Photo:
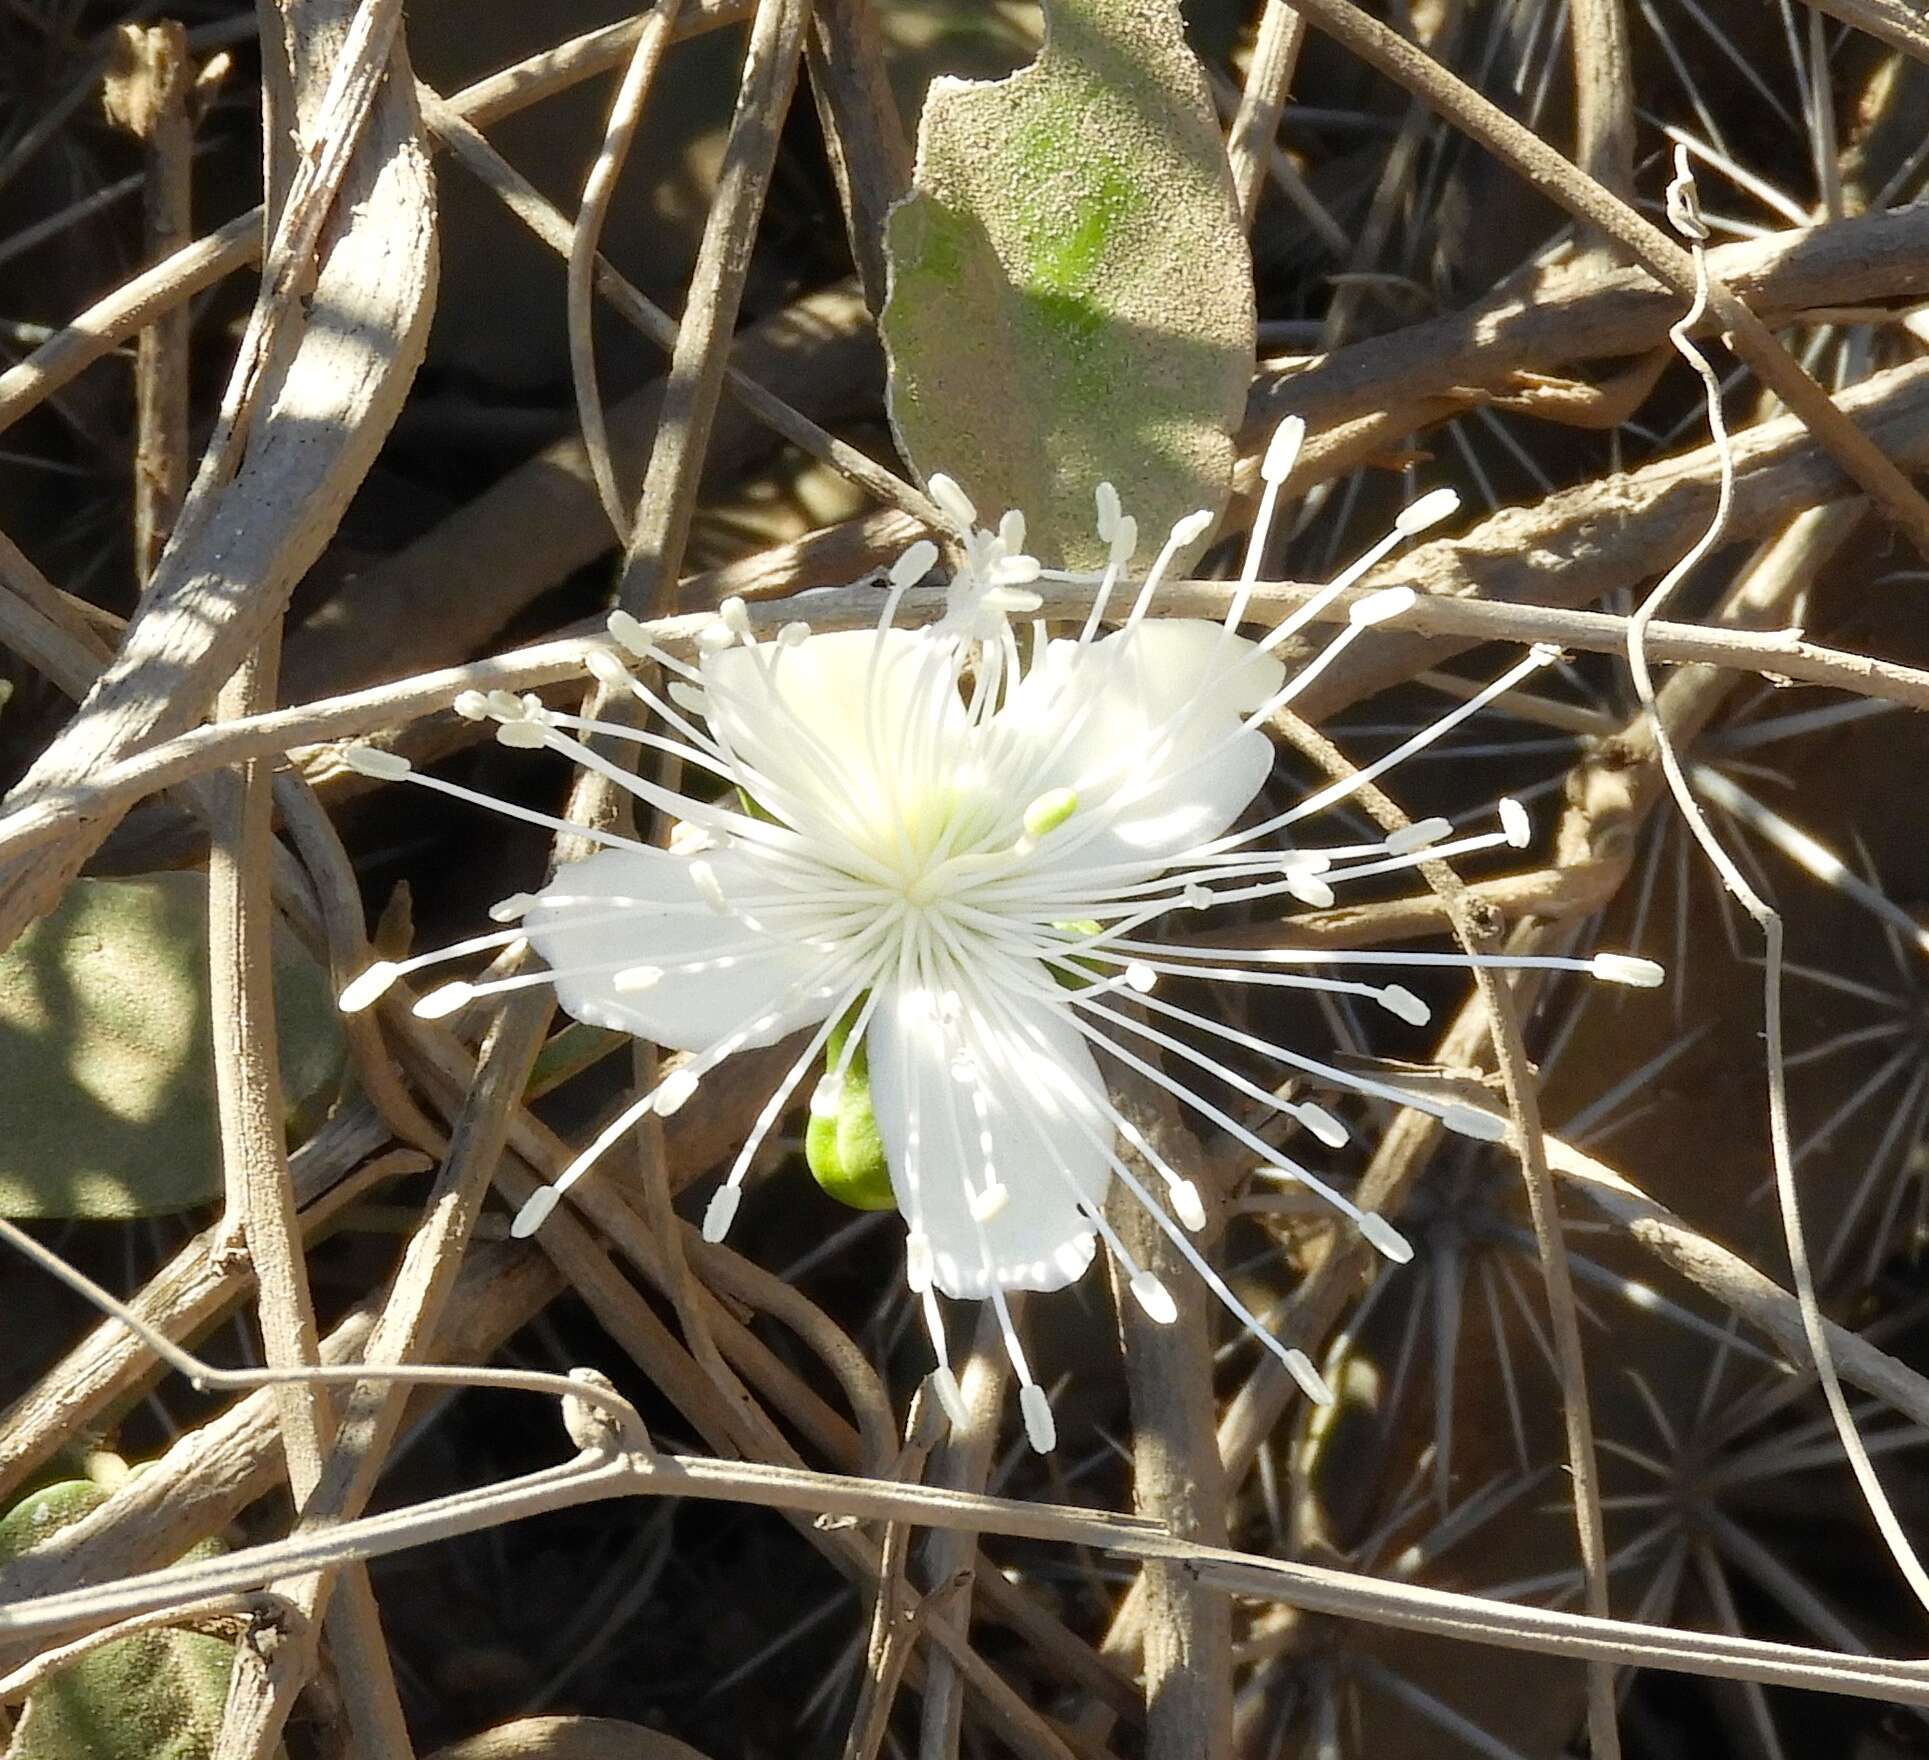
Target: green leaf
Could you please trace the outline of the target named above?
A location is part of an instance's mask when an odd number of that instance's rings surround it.
[[[892,290],[880,323],[890,362],[890,411],[903,451],[922,473],[943,470],[962,482],[988,521],[1013,506],[1028,515],[1031,549],[1046,562],[1078,568],[1103,561],[1094,526],[1093,490],[1109,479],[1151,543],[1191,510],[1223,506],[1255,351],[1253,280],[1219,132],[1201,71],[1184,43],[1178,0],[1046,0],[1047,38],[1038,60],[1001,83],[935,82],[923,112],[913,192],[893,210],[886,232]]]
[[[160,1629],[111,1642],[55,1672],[33,1690],[17,1723],[6,1760],[200,1760],[212,1753],[221,1720],[234,1646],[221,1639],[197,1633]],[[55,1484],[25,1498],[0,1517],[0,1563],[7,1563],[62,1528],[84,1517],[107,1498],[107,1490],[90,1479]],[[211,1544],[188,1555],[196,1558],[220,1550]]]
[[[57,909],[28,930],[0,960],[0,1212],[14,1217],[112,1219],[169,1213],[212,1200],[222,1189],[212,1071],[205,874],[169,873],[128,880],[82,879],[73,884]],[[290,937],[276,945],[274,985],[283,1079],[291,1112],[333,1089],[343,1066],[343,1042],[329,979]]]
[[[861,1040],[848,1067],[835,1112],[823,1117],[812,1107],[805,1135],[806,1160],[815,1180],[826,1193],[853,1208],[872,1212],[896,1208],[883,1145],[871,1104],[866,1051]],[[855,1011],[832,1031],[825,1050],[826,1069],[837,1065]]]

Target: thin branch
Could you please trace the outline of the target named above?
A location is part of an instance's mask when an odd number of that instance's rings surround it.
[[[1244,226],[1250,232],[1256,213],[1270,154],[1273,148],[1305,34],[1305,21],[1289,0],[1267,0],[1239,105],[1228,137],[1228,154],[1235,195]]]
[[[226,1225],[240,1237],[256,1273],[257,1304],[266,1361],[275,1370],[309,1369],[319,1362],[319,1341],[284,1142],[286,1105],[280,1074],[271,985],[273,925],[266,884],[273,795],[264,764],[245,764],[229,791],[229,814],[216,824],[209,870],[208,913],[216,1092],[226,1188]],[[304,1579],[277,1591],[302,1609],[304,1641],[239,1651],[215,1751],[220,1760],[252,1760],[276,1748],[285,1718],[317,1657],[315,1579]],[[290,1484],[298,1500],[307,1496],[318,1478],[333,1414],[326,1390],[317,1383],[292,1378],[277,1386],[276,1407]],[[273,700],[279,628],[272,629],[223,694],[217,709],[240,715]],[[369,1649],[380,1659],[370,1688],[376,1698],[395,1694],[379,1639]]]
[[[1857,1428],[1831,1351],[1806,1244],[1789,1116],[1783,1018],[1784,920],[1751,883],[1716,834],[1694,796],[1676,748],[1658,714],[1644,635],[1649,621],[1720,539],[1731,500],[1730,446],[1723,424],[1719,378],[1688,337],[1704,303],[1711,298],[1703,243],[1705,236],[1686,150],[1676,146],[1675,178],[1668,191],[1669,218],[1691,241],[1696,279],[1691,309],[1672,333],[1673,342],[1703,382],[1714,444],[1723,461],[1722,491],[1706,534],[1658,582],[1629,623],[1627,653],[1638,698],[1654,729],[1656,755],[1685,824],[1728,892],[1739,902],[1764,936],[1763,1029],[1772,1163],[1783,1230],[1807,1343],[1835,1429],[1868,1508],[1899,1571],[1925,1609],[1929,1609],[1929,1575],[1896,1514]]]
[[[1133,1508],[1181,1538],[1216,1547],[1226,1544],[1228,1483],[1215,1445],[1210,1304],[1185,1302],[1170,1324],[1159,1324],[1142,1310],[1121,1261],[1108,1256],[1132,1421]],[[1233,1753],[1233,1696],[1230,1604],[1185,1567],[1147,1563],[1106,1639],[1105,1653],[1118,1658],[1130,1645],[1142,1654],[1148,1760],[1219,1760]],[[1140,1073],[1115,1070],[1108,1077],[1115,1105],[1174,1168],[1197,1168],[1205,1159],[1203,1148],[1186,1128],[1173,1099]],[[1169,1288],[1193,1275],[1186,1258],[1136,1195],[1116,1183],[1107,1210],[1127,1254]]]
[[[259,260],[264,246],[264,211],[257,206],[115,289],[72,320],[16,366],[0,374],[0,431],[18,420],[93,363],[177,305]],[[633,20],[594,31],[502,69],[459,93],[450,101],[460,116],[483,127],[621,64],[633,44],[641,21]],[[679,38],[698,35],[737,21],[749,12],[752,0],[688,0]],[[92,76],[78,90],[81,100],[92,94]]]
[[[608,644],[592,622],[549,640],[489,658],[229,723],[198,728],[102,769],[83,781],[47,789],[0,816],[0,857],[12,857],[145,797],[230,763],[374,734],[446,709],[466,690],[531,690],[581,676],[585,655]],[[1806,641],[1796,630],[1762,631],[1656,621],[1647,626],[1646,650],[1655,661],[1712,665],[1929,710],[1929,670]],[[1385,629],[1466,643],[1498,641],[1616,654],[1625,651],[1627,619],[1620,615],[1429,593],[1384,622]],[[863,586],[749,605],[756,629],[770,635],[802,614],[823,629],[856,628],[876,621],[876,590]],[[1221,616],[1232,588],[1222,581],[1176,582],[1162,592],[1162,609],[1174,615]],[[1262,583],[1252,591],[1253,622],[1265,625],[1295,612],[1323,589],[1291,583]],[[653,643],[686,656],[710,615],[699,613],[653,620],[645,626]],[[1075,617],[1090,605],[1088,589],[1046,584],[1041,614],[1055,618]],[[916,591],[905,599],[906,620],[942,613],[942,594]],[[1364,586],[1339,596],[1317,619],[1343,625],[1355,601],[1376,588]],[[0,641],[8,640],[4,597],[0,599]]]
[[[667,608],[682,561],[751,252],[773,165],[781,123],[793,92],[810,13],[810,0],[760,0],[751,32],[741,86],[672,361],[663,406],[617,594],[619,604],[636,616],[649,616]]]
[[[1750,1262],[1692,1227],[1609,1165],[1552,1134],[1547,1139],[1550,1165],[1636,1242],[1776,1342],[1796,1365],[1813,1370],[1815,1359],[1799,1299]],[[1929,1380],[1852,1330],[1825,1319],[1823,1327],[1830,1354],[1849,1380],[1919,1426],[1929,1427]],[[1467,1103],[1492,1105],[1469,1093]]]
[[[1622,203],[1633,203],[1635,191],[1634,79],[1623,0],[1571,0],[1568,15],[1573,57],[1576,104],[1576,166]]]
[[[1919,61],[1929,64],[1929,22],[1925,22],[1920,10],[1908,0],[1812,0],[1818,9],[1884,41]]]
[[[33,1469],[51,1458],[76,1433],[98,1424],[106,1411],[132,1397],[162,1367],[139,1335],[110,1319],[93,1328],[0,1417],[0,1497],[7,1497]],[[362,1107],[333,1120],[295,1154],[292,1169],[304,1237],[327,1229],[344,1210],[394,1179],[424,1171],[431,1163],[413,1150],[394,1151],[354,1166],[383,1143],[384,1133],[370,1111]],[[219,1222],[191,1240],[149,1279],[129,1305],[147,1327],[177,1342],[191,1341],[220,1320],[252,1287],[252,1269],[242,1256],[229,1252]]]
[[[1588,1612],[1599,1619],[1609,1614],[1607,1557],[1591,1405],[1576,1302],[1558,1205],[1546,1163],[1535,1075],[1524,1044],[1515,994],[1501,973],[1480,966],[1472,970],[1479,1004],[1506,1099],[1512,1142],[1520,1161],[1550,1317],[1561,1397],[1573,1505]],[[1484,950],[1489,939],[1468,903],[1458,875],[1445,862],[1426,862],[1420,870],[1451,923],[1457,941],[1470,956]],[[1588,1669],[1588,1719],[1591,1752],[1601,1760],[1619,1760],[1613,1669],[1595,1661]],[[1334,780],[1354,780],[1357,770],[1334,745],[1284,716],[1288,738]],[[1410,826],[1408,816],[1377,786],[1368,781],[1355,787],[1361,804],[1389,837]],[[1375,1189],[1372,1202],[1384,1201]]]
[[[142,142],[145,164],[145,241],[149,257],[158,261],[185,247],[192,238],[191,168],[193,129],[189,106],[194,74],[183,27],[173,20],[149,25],[126,25],[116,33],[114,62],[108,75],[107,104],[110,116]],[[189,310],[180,305],[140,331],[135,362],[134,535],[136,580],[144,583],[152,574],[187,489]]]
[[[1618,243],[1684,299],[1693,297],[1697,275],[1691,256],[1664,233],[1434,59],[1348,0],[1295,0],[1311,21],[1477,140],[1577,218]],[[1816,439],[1925,554],[1929,554],[1929,504],[1891,460],[1844,416],[1827,393],[1797,364],[1749,307],[1718,282],[1710,288],[1710,307],[1730,337],[1732,347],[1814,435]]]
[[[874,0],[816,0],[806,52],[811,86],[866,303],[875,314],[884,304],[889,274],[884,252],[885,223],[890,208],[909,190],[913,168],[912,155],[890,81],[885,47]]]
[[[914,1596],[905,1572],[914,1529],[895,1521],[885,1527],[873,1597],[871,1625],[857,1705],[844,1746],[844,1760],[877,1760],[886,1738],[899,1687],[929,1609],[947,1591],[941,1588],[928,1596]],[[914,1395],[906,1421],[905,1440],[891,1477],[916,1483],[944,1422],[927,1383]]]
[[[299,1631],[305,1620],[299,1606],[285,1598],[264,1590],[256,1593],[223,1596],[186,1607],[159,1610],[99,1629],[69,1643],[51,1648],[0,1680],[0,1704],[20,1702],[53,1675],[107,1645],[157,1630],[189,1630],[240,1640],[268,1624],[284,1632]]]
[[[1840,1655],[1824,1650],[1568,1613],[1199,1545],[1173,1538],[1132,1517],[756,1463],[670,1455],[638,1457],[597,1453],[515,1480],[359,1520],[324,1535],[296,1537],[98,1587],[0,1605],[0,1641],[10,1642],[250,1588],[279,1575],[338,1566],[349,1559],[378,1557],[540,1513],[628,1496],[687,1496],[799,1513],[963,1528],[1090,1547],[1120,1558],[1175,1561],[1229,1592],[1386,1627],[1577,1659],[1792,1686],[1907,1704],[1929,1704],[1929,1662]]]
[[[618,542],[626,542],[632,521],[615,479],[596,368],[591,291],[598,264],[602,231],[621,170],[630,150],[648,96],[682,0],[658,0],[643,17],[635,45],[606,122],[603,141],[586,178],[568,249],[566,280],[566,324],[579,423],[600,499]]]
[[[399,16],[397,0],[367,0],[351,19],[314,115],[303,119],[315,150],[297,170],[210,444],[171,541],[114,661],[77,715],[38,757],[30,776],[68,779],[191,724],[285,606],[287,595],[329,538],[399,408],[425,338],[432,284],[432,201],[409,87],[384,78]],[[9,871],[0,887],[0,943],[7,944],[64,889],[92,846],[78,842]],[[314,253],[339,197],[344,218],[325,255]]]

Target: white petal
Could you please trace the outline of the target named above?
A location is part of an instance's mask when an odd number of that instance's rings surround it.
[[[1041,866],[1080,867],[1179,854],[1226,831],[1265,784],[1274,762],[1271,742],[1260,729],[1242,730],[1239,721],[1279,689],[1285,668],[1253,643],[1200,620],[1164,620],[1115,634],[1080,652],[1072,642],[1053,643],[1043,669],[1028,677],[1006,712],[1028,740],[1051,745],[1055,730],[1078,724],[1048,780],[1076,792],[1080,805],[1056,851],[1049,843],[1041,852]],[[1069,827],[1119,802],[1120,813],[1106,834],[1079,839]]]
[[[922,1228],[930,1246],[934,1284],[955,1298],[983,1298],[994,1286],[1045,1291],[1060,1288],[1082,1275],[1096,1253],[1093,1229],[1077,1207],[1078,1198],[1102,1206],[1111,1178],[1106,1157],[1074,1120],[1073,1109],[1107,1142],[1112,1129],[1080,1091],[1099,1092],[1100,1077],[1092,1054],[1061,1008],[1020,998],[1010,1004],[1011,1025],[991,1030],[968,1014],[947,1027],[929,991],[892,989],[881,998],[867,1036],[872,1099],[893,1185],[909,1225]],[[1010,1195],[988,1220],[973,1220],[968,1193],[987,1184],[972,1084],[956,1076],[961,1039],[964,1053],[980,1073],[988,1101],[992,1165]]]
[[[1206,691],[1210,705],[1233,717],[1251,713],[1281,688],[1286,674],[1283,662],[1244,637],[1226,633],[1220,624],[1196,619],[1162,619],[1145,621],[1130,632],[1119,631],[1096,644],[1102,654],[1119,644],[1130,644],[1145,677],[1145,711],[1158,721],[1167,718],[1200,691]]]
[[[709,689],[708,722],[742,760],[782,788],[817,802],[854,802],[869,815],[885,810],[884,776],[896,776],[902,789],[913,780],[912,766],[930,761],[939,776],[948,775],[966,722],[953,648],[922,631],[868,629],[813,635],[783,651],[770,672],[774,649],[734,647],[703,655],[700,664]],[[877,738],[870,737],[867,709],[874,701]],[[875,698],[868,692],[876,659]]]
[[[753,938],[743,921],[707,909],[691,872],[696,862],[705,863],[725,898],[761,890],[754,858],[730,847],[687,857],[655,849],[607,850],[562,868],[523,919],[530,943],[559,974],[573,967],[603,966],[609,969],[558,978],[555,989],[562,1008],[578,1020],[631,1033],[673,1050],[702,1050],[739,1027],[749,1029],[744,1048],[772,1044],[800,1026],[822,1019],[832,998],[786,993],[822,957],[789,936],[771,934],[753,951],[717,957],[730,963],[690,972],[668,964]],[[619,989],[614,961],[627,969],[664,964],[662,978],[646,989]],[[552,898],[584,902],[550,906]]]

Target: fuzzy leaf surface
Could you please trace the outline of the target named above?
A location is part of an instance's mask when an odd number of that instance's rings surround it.
[[[1189,511],[1223,506],[1255,350],[1252,270],[1204,77],[1185,42],[1177,0],[1046,0],[1046,44],[1035,63],[999,83],[935,81],[922,114],[914,191],[894,209],[886,232],[892,289],[880,323],[890,362],[890,411],[903,451],[920,472],[944,471],[961,482],[988,523],[1009,507],[1028,515],[1031,549],[1050,565],[1095,566],[1103,557],[1093,526],[1093,490],[1109,479],[1151,543]]]
[[[0,960],[0,1214],[23,1218],[111,1220],[176,1212],[218,1197],[222,1185],[213,1089],[205,874],[167,873],[128,879],[81,879]],[[276,945],[274,987],[284,1085],[292,1111],[331,1092],[343,1066],[343,1041],[327,975],[291,938]]]

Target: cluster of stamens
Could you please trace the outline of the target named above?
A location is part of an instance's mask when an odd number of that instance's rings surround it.
[[[1176,1316],[1175,1295],[1134,1258],[1105,1215],[1105,1191],[1120,1185],[1147,1208],[1209,1290],[1320,1400],[1330,1396],[1310,1360],[1272,1337],[1190,1239],[1208,1222],[1202,1193],[1109,1096],[1108,1067],[1163,1089],[1241,1150],[1257,1174],[1317,1193],[1391,1260],[1411,1257],[1405,1239],[1205,1091],[1231,1092],[1331,1149],[1349,1140],[1333,1111],[1250,1078],[1232,1060],[1264,1062],[1320,1087],[1417,1107],[1463,1135],[1492,1140],[1505,1131],[1494,1115],[1271,1042],[1161,994],[1170,977],[1360,996],[1411,1026],[1430,1013],[1413,989],[1366,976],[1381,967],[1542,966],[1643,986],[1660,980],[1649,961],[1278,948],[1222,952],[1158,927],[1166,917],[1278,901],[1323,910],[1347,883],[1529,842],[1527,811],[1506,799],[1492,827],[1463,831],[1439,817],[1373,840],[1301,848],[1296,831],[1458,725],[1555,657],[1540,647],[1393,751],[1244,828],[1231,829],[1271,767],[1265,725],[1364,634],[1413,602],[1406,587],[1355,595],[1335,636],[1291,676],[1273,658],[1402,541],[1452,513],[1450,492],[1422,496],[1354,566],[1255,643],[1239,636],[1299,431],[1289,422],[1267,452],[1258,520],[1222,623],[1175,625],[1149,616],[1160,584],[1211,523],[1200,513],[1174,527],[1120,618],[1113,605],[1133,560],[1138,532],[1107,484],[1097,494],[1107,567],[1092,576],[1048,569],[1024,552],[1024,521],[1013,513],[988,532],[958,485],[936,477],[932,497],[961,528],[961,555],[941,622],[917,631],[896,624],[903,597],[939,560],[933,544],[915,545],[891,571],[876,628],[824,636],[795,621],[762,638],[742,601],[728,601],[685,661],[620,612],[587,667],[601,686],[644,710],[644,726],[572,715],[508,692],[465,693],[454,705],[510,747],[552,750],[600,774],[669,823],[669,850],[485,797],[366,747],[346,754],[357,769],[471,800],[606,850],[494,909],[501,931],[367,971],[342,994],[343,1008],[365,1008],[400,978],[441,962],[535,946],[548,968],[442,983],[412,1005],[429,1018],[533,984],[550,984],[578,1018],[638,1031],[689,1054],[622,1112],[516,1219],[517,1234],[533,1233],[572,1183],[646,1113],[671,1114],[734,1052],[809,1030],[708,1204],[703,1233],[719,1241],[735,1219],[747,1173],[813,1068],[812,1112],[837,1113],[858,1051],[871,1044],[871,1088],[907,1227],[907,1274],[932,1334],[937,1393],[956,1414],[958,1398],[938,1296],[983,1296],[996,1305],[1032,1443],[1047,1449],[1056,1430],[1009,1313],[1008,1291],[1071,1282],[1104,1244],[1140,1306],[1158,1322]],[[1012,620],[1038,611],[1044,582],[1089,589],[1090,608],[1070,641],[1032,624],[1028,654]],[[693,786],[676,791],[604,755],[613,741],[678,760]]]

